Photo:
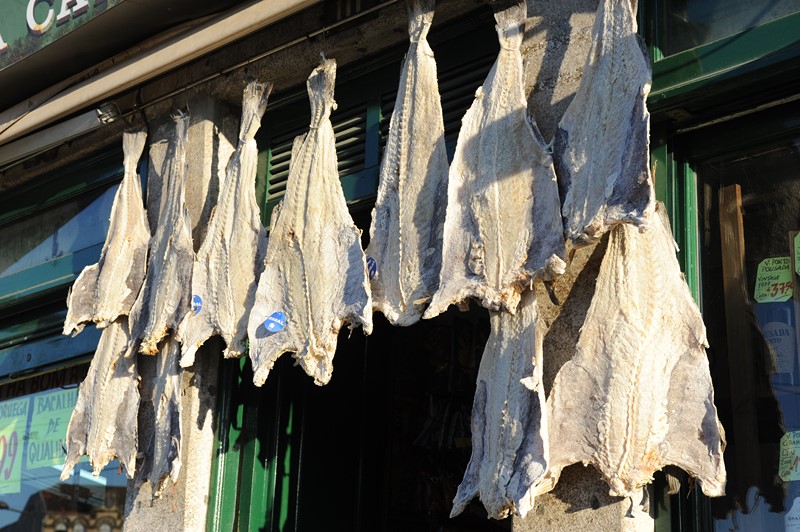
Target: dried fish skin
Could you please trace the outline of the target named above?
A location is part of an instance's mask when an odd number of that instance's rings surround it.
[[[96,477],[109,462],[116,458],[125,467],[128,478],[133,478],[135,471],[135,459],[137,452],[137,416],[140,399],[139,390],[139,378],[136,359],[123,356],[127,349],[130,339],[127,318],[123,316],[111,323],[102,332],[98,347],[92,360],[86,377],[80,387],[76,404],[69,422],[65,439],[67,448],[67,454],[60,478],[64,480],[68,479],[74,467],[83,455],[88,455]]]
[[[263,385],[276,359],[285,352],[292,352],[297,361],[319,386],[330,380],[338,332],[342,326],[349,323],[351,329],[360,324],[368,335],[372,329],[372,304],[364,252],[361,247],[360,234],[349,213],[338,176],[334,134],[329,115],[336,105],[333,98],[336,67],[335,60],[325,60],[312,73],[307,82],[312,114],[310,131],[294,146],[286,190],[279,216],[273,222],[266,253],[266,263],[257,288],[256,299],[248,324],[249,351],[254,371],[254,384]]]
[[[272,85],[251,80],[244,90],[238,146],[229,161],[224,182],[205,238],[197,254],[192,271],[192,288],[193,310],[186,314],[178,330],[178,339],[182,344],[183,353],[180,365],[187,367],[193,364],[197,349],[212,335],[220,335],[226,342],[224,357],[240,357],[246,349],[247,319],[254,302],[257,280],[263,269],[266,247],[266,233],[261,223],[260,210],[256,200],[255,191],[258,151],[255,136],[260,126]]]
[[[630,224],[620,224],[611,230],[608,247],[602,263],[595,292],[577,346],[576,356],[558,371],[548,402],[551,440],[550,447],[550,469],[536,493],[546,492],[554,486],[563,468],[575,462],[591,463],[604,475],[610,486],[610,495],[632,496],[641,494],[642,487],[651,481],[653,473],[667,465],[680,467],[697,479],[707,496],[723,496],[726,477],[723,456],[725,438],[713,400],[713,388],[705,349],[707,342],[701,315],[682,276],[675,254],[676,248],[663,207],[659,205],[646,232],[642,233]]]
[[[522,2],[495,13],[501,50],[487,78],[464,117],[448,179],[448,201],[443,240],[443,254],[439,288],[422,318],[431,318],[445,311],[450,304],[459,304],[471,296],[489,310],[515,312],[522,292],[536,278],[549,279],[564,272],[564,245],[557,184],[550,153],[535,125],[528,119],[522,79],[523,66],[520,50],[527,4]]]
[[[70,290],[67,301],[68,312],[64,324],[63,335],[77,335],[87,323],[94,322],[101,328],[106,327],[119,317],[128,315],[144,280],[150,231],[142,196],[141,184],[136,167],[144,148],[147,135],[145,130],[127,131],[123,134],[123,161],[124,175],[113,202],[108,233],[98,262],[83,269]]]
[[[492,312],[490,318],[492,331],[481,360],[472,415],[472,454],[463,480],[454,499],[451,517],[459,515],[475,496],[479,496],[490,518],[501,519],[513,512],[522,518],[533,508],[534,500],[533,488],[546,472],[548,459],[548,430],[544,409],[545,401],[542,384],[542,335],[539,328],[535,291],[530,290],[523,294],[518,312],[514,315],[504,312]]]
[[[565,236],[577,243],[594,243],[610,228],[619,223],[631,223],[638,226],[645,226],[654,208],[655,195],[649,167],[649,115],[645,103],[651,84],[650,65],[638,38],[635,15],[629,1],[601,0],[592,32],[593,40],[578,90],[560,122],[553,141],[554,160],[561,187]]]
[[[402,66],[399,87],[380,171],[380,182],[370,230],[370,243],[365,253],[375,261],[376,272],[371,279],[371,285],[374,309],[380,311],[394,325],[407,326],[418,322],[427,303],[438,288],[441,264],[442,236],[446,208],[448,163],[444,135],[444,125],[434,55],[427,41],[427,35],[432,23],[434,0],[413,0],[409,5],[409,32],[411,44]]]
[[[168,481],[177,482],[181,466],[181,385],[182,369],[179,364],[181,349],[179,342],[171,335],[164,343],[157,357],[157,367],[150,399],[155,415],[151,434],[146,435],[149,443],[138,478],[145,478],[150,482],[154,498],[160,496]]]
[[[177,330],[180,321],[190,309],[190,294],[192,270],[195,255],[192,242],[190,221],[185,202],[185,190],[186,168],[185,160],[189,118],[188,113],[178,112],[173,117],[175,125],[175,135],[170,139],[169,150],[164,160],[163,177],[164,184],[160,201],[158,226],[150,241],[149,261],[144,283],[130,314],[131,336],[142,354],[152,355],[158,352],[158,344],[171,331]]]

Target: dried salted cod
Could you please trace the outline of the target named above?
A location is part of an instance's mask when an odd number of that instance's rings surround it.
[[[256,386],[263,384],[276,359],[284,352],[293,352],[298,362],[317,384],[326,384],[330,380],[338,333],[343,324],[362,325],[366,334],[372,331],[371,300],[364,253],[361,247],[359,230],[354,224],[348,211],[338,176],[334,134],[329,115],[336,105],[333,98],[336,64],[334,60],[325,60],[313,72],[307,82],[312,111],[310,129],[300,144],[295,144],[282,208],[271,229],[264,271],[260,278],[255,303],[248,325],[249,345]]]
[[[149,263],[144,283],[131,312],[131,336],[135,342],[141,342],[140,351],[144,354],[152,355],[158,352],[158,343],[171,331],[176,331],[181,318],[190,310],[190,298],[191,278],[194,255],[189,218],[185,203],[185,179],[186,175],[185,154],[189,117],[187,113],[178,113],[174,117],[176,131],[170,142],[162,173],[164,184],[160,201],[158,226],[150,241]]]
[[[149,439],[148,447],[139,477],[148,479],[151,484],[154,498],[160,496],[169,479],[176,483],[181,466],[181,413],[180,390],[182,370],[179,364],[181,346],[174,337],[170,336],[164,343],[156,358],[157,364],[150,401],[154,411],[152,432],[142,439]]]
[[[435,59],[426,38],[433,19],[434,0],[410,0],[409,5],[409,31],[411,44],[402,67],[399,89],[390,123],[389,132],[380,172],[380,183],[370,231],[370,242],[366,252],[369,259],[373,304],[392,324],[405,326],[415,324],[422,315],[425,305],[438,287],[442,248],[442,233],[446,209],[448,165]]]
[[[114,457],[125,467],[129,478],[133,478],[137,448],[137,418],[139,402],[139,378],[135,357],[127,358],[123,356],[130,341],[127,317],[122,316],[110,324],[103,331],[86,377],[80,387],[77,401],[68,425],[66,436],[67,453],[60,480],[66,480],[82,456],[88,454],[95,477]]]
[[[67,302],[68,310],[63,330],[64,334],[78,334],[88,322],[96,322],[99,327],[106,327],[120,316],[128,315],[144,280],[150,231],[142,197],[141,183],[135,168],[146,144],[146,130],[124,132],[123,139],[123,160],[124,176],[115,196],[111,211],[109,230],[98,263],[85,267],[72,287]]]
[[[676,465],[697,478],[705,495],[717,496],[723,495],[726,476],[723,459],[724,431],[717,418],[709,367],[705,351],[706,333],[700,313],[681,274],[675,254],[676,248],[663,208],[659,206],[646,232],[641,233],[632,225],[620,224],[612,230],[592,301],[578,342],[576,356],[559,370],[548,401],[550,424],[550,468],[539,492],[547,491],[554,486],[563,468],[575,462],[592,463],[607,478],[611,495],[639,496],[643,486],[652,480],[652,474],[666,465]]]
[[[212,335],[220,335],[226,342],[225,357],[239,357],[244,353],[247,330],[247,314],[253,305],[258,275],[262,272],[266,245],[265,231],[260,220],[260,212],[255,195],[255,185],[258,151],[255,136],[266,107],[272,84],[251,81],[244,90],[238,145],[228,164],[225,181],[205,238],[197,254],[192,273],[192,311],[186,314],[179,328],[178,338],[183,345],[182,367],[192,366],[198,348]]]
[[[535,125],[528,121],[522,79],[522,60],[520,52],[526,9],[525,1],[495,13],[502,50],[463,121],[449,175],[447,215],[444,230],[440,286],[423,318],[431,318],[445,311],[450,304],[458,304],[472,296],[490,310],[515,312],[523,289],[537,277],[548,279],[564,271],[564,245],[556,180],[551,157]]]
[[[578,90],[560,122],[553,142],[554,158],[562,192],[565,236],[579,243],[595,241],[611,227],[622,222],[645,225],[654,207],[654,191],[649,168],[649,114],[644,103],[651,87],[651,73],[648,61],[638,40],[635,17],[630,2],[617,0],[600,0],[593,31],[593,40]]]
[[[533,488],[547,470],[548,443],[547,423],[543,421],[544,396],[541,384],[542,366],[542,336],[538,330],[537,304],[535,292],[531,290],[524,293],[516,316],[503,312],[492,312],[490,318],[492,331],[481,359],[472,414],[472,454],[463,480],[454,499],[451,517],[458,516],[475,496],[480,496],[490,518],[502,519],[512,511],[523,518],[534,505]]]

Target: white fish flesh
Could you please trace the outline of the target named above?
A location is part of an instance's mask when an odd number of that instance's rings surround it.
[[[380,173],[380,182],[370,230],[370,242],[367,249],[374,309],[381,311],[392,324],[406,326],[418,322],[427,303],[438,287],[441,264],[442,238],[446,207],[448,163],[444,135],[444,127],[434,54],[426,39],[433,20],[434,0],[412,0],[409,5],[409,31],[411,43],[402,66],[399,88],[392,115]]]
[[[472,296],[490,310],[515,312],[522,292],[536,278],[550,279],[564,271],[564,244],[557,184],[550,154],[535,125],[528,119],[522,79],[523,66],[520,50],[527,4],[521,3],[495,13],[501,48],[498,57],[463,120],[449,174],[447,211],[443,239],[443,252],[440,285],[423,317],[431,318],[445,311],[449,305],[462,303]]]
[[[248,323],[249,351],[254,371],[254,383],[259,386],[263,384],[276,359],[285,352],[292,352],[300,365],[320,386],[330,380],[338,333],[343,324],[361,325],[367,335],[372,331],[372,306],[365,257],[360,240],[360,232],[350,216],[338,176],[334,132],[329,117],[336,104],[333,99],[336,67],[335,60],[325,60],[312,73],[307,83],[311,107],[310,131],[294,147],[283,205],[272,225],[266,256],[265,269],[259,280],[255,304]]]
[[[255,186],[258,152],[255,136],[260,126],[272,84],[251,81],[245,88],[242,107],[242,118],[237,149],[230,158],[216,208],[210,222],[206,236],[197,254],[192,273],[192,309],[184,318],[179,328],[178,338],[183,350],[181,365],[187,367],[193,364],[197,349],[212,335],[220,335],[226,342],[224,357],[239,357],[244,353],[247,333],[247,316],[253,305],[258,276],[262,272],[266,247],[266,235],[260,219],[260,213],[255,194]]]
[[[80,387],[77,401],[70,419],[65,437],[67,453],[60,480],[66,480],[82,456],[88,455],[96,477],[109,462],[116,458],[126,469],[128,478],[133,478],[136,466],[139,395],[139,380],[136,357],[127,358],[123,355],[127,350],[130,340],[127,318],[123,316],[110,324],[103,331],[96,351],[91,361],[87,375]]]
[[[554,159],[561,187],[565,236],[577,243],[595,242],[611,227],[622,222],[644,227],[654,208],[654,190],[649,167],[649,115],[645,103],[651,84],[651,72],[648,60],[637,35],[635,15],[630,2],[617,0],[601,0],[592,32],[593,40],[578,90],[560,122],[553,141]]]
[[[134,304],[130,317],[131,335],[135,344],[140,344],[139,351],[144,354],[152,355],[158,352],[158,343],[171,331],[176,331],[180,321],[190,309],[191,278],[194,255],[189,217],[185,203],[185,185],[186,171],[185,156],[189,118],[188,114],[180,112],[174,116],[175,133],[170,142],[162,172],[163,187],[160,202],[158,226],[150,241],[148,268],[143,286]]]
[[[713,389],[706,352],[706,333],[700,313],[682,276],[676,256],[676,248],[663,207],[659,205],[646,233],[628,224],[621,224],[612,229],[597,281],[595,293],[582,328],[575,357],[559,370],[548,400],[550,427],[550,469],[538,492],[547,491],[554,486],[563,468],[573,463],[593,464],[603,474],[610,486],[610,495],[640,497],[642,487],[651,481],[653,473],[667,465],[680,467],[697,479],[707,496],[723,496],[726,477],[723,459],[724,435],[713,400]]]
[[[136,168],[146,142],[146,130],[126,131],[123,136],[123,160],[124,176],[113,201],[108,233],[98,262],[83,269],[70,291],[67,302],[68,310],[63,331],[65,335],[79,333],[87,323],[94,322],[101,328],[107,326],[119,317],[128,315],[142,285],[145,275],[150,230],[143,202],[141,184]]]
[[[143,441],[149,440],[139,477],[148,479],[151,485],[154,497],[160,496],[168,480],[177,481],[181,466],[181,383],[182,369],[179,365],[181,346],[174,337],[170,336],[164,343],[163,347],[157,355],[157,365],[150,402],[154,411],[152,432],[142,437]]]
[[[523,518],[534,506],[533,487],[547,471],[548,444],[547,423],[543,419],[545,400],[541,384],[542,368],[542,335],[539,330],[535,291],[529,290],[524,293],[516,316],[505,312],[492,312],[490,318],[492,331],[481,359],[472,414],[472,454],[463,480],[454,499],[451,517],[458,516],[475,496],[479,496],[490,518],[502,519],[512,511]]]

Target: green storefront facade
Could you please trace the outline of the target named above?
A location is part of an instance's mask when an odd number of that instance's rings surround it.
[[[238,117],[238,99],[248,75],[276,82],[258,137],[259,165],[256,189],[265,226],[284,191],[293,138],[307,129],[309,114],[304,82],[322,52],[339,60],[334,121],[341,181],[354,221],[367,234],[382,154],[406,43],[404,2],[336,0],[314,2],[177,2],[168,10],[154,2],[77,2],[10,2],[0,14],[0,89],[0,159],[0,530],[135,530],[162,526],[190,530],[562,530],[566,526],[588,530],[793,530],[800,511],[800,473],[793,462],[800,450],[800,362],[797,337],[800,267],[800,82],[800,1],[638,0],[639,29],[654,69],[648,105],[651,115],[651,163],[658,198],[666,203],[686,280],[704,314],[716,404],[726,432],[727,496],[708,500],[680,470],[657,475],[641,515],[626,517],[631,502],[611,497],[596,473],[579,465],[568,469],[555,493],[542,496],[528,518],[489,522],[476,500],[460,518],[449,520],[450,504],[470,455],[470,414],[478,364],[489,333],[487,313],[475,306],[406,328],[392,327],[379,315],[372,335],[341,333],[332,383],[319,388],[285,355],[263,388],[253,386],[249,360],[222,360],[220,343],[212,342],[183,376],[185,440],[179,482],[156,501],[138,480],[129,481],[113,462],[94,478],[87,460],[66,483],[58,480],[70,407],[101,334],[92,327],[74,337],[61,336],[67,291],[83,267],[97,261],[106,234],[111,203],[122,174],[121,134],[126,125],[146,121],[154,143],[169,112],[182,106],[198,117],[195,130],[199,184],[190,200],[196,249],[212,206],[204,199],[214,190],[215,152]],[[529,109],[548,139],[578,85],[597,0],[562,2],[529,1],[524,52]],[[430,38],[437,60],[447,146],[452,156],[462,117],[499,51],[490,8],[477,0],[440,0]],[[561,302],[542,311],[553,335],[545,341],[545,384],[561,363],[547,352],[567,353],[580,327],[564,310],[587,306],[603,247],[581,250],[555,288]],[[37,22],[71,9],[73,23],[54,21],[37,46],[25,16],[30,7]],[[139,166],[150,209],[158,198],[151,155],[147,150]],[[276,15],[221,35],[263,3]],[[768,283],[767,268],[780,263],[778,282]],[[138,61],[142,71],[123,80],[126,66]],[[91,40],[111,34],[117,39],[106,48]],[[149,373],[142,369],[143,399]],[[667,494],[677,478],[679,492]]]

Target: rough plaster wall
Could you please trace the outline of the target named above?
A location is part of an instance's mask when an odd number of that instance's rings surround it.
[[[218,370],[222,346],[218,339],[211,339],[198,353],[194,367],[183,371],[181,387],[182,425],[181,455],[182,465],[177,483],[165,489],[160,499],[153,499],[151,485],[147,483],[139,484],[137,478],[129,483],[126,498],[125,531],[180,530],[201,530],[205,528],[214,440],[213,421],[217,398]],[[186,200],[193,227],[194,248],[198,248],[204,236],[211,210],[216,203],[219,186],[236,137],[239,112],[218,101],[205,97],[183,102],[181,106],[192,112],[187,145],[187,177]],[[167,143],[158,143],[168,135],[169,119],[151,122],[151,142],[156,143],[148,176],[148,213],[152,227],[156,227],[162,182],[158,170]],[[154,407],[145,400],[152,395],[156,358],[139,355],[142,404],[139,417],[140,435],[151,433],[154,417]],[[140,452],[150,442],[139,441]]]

